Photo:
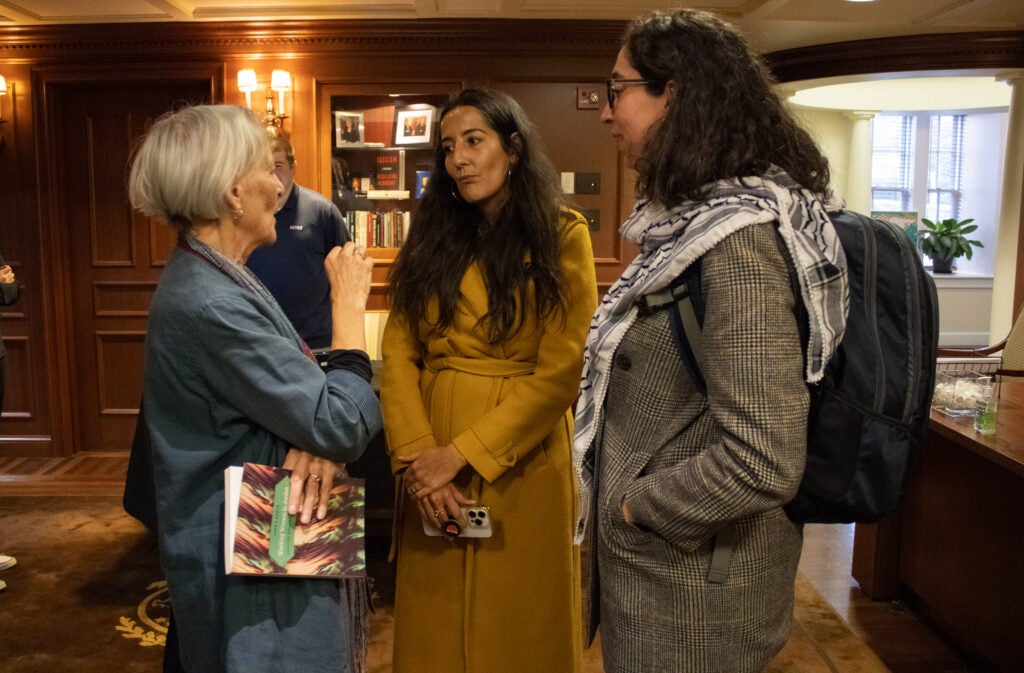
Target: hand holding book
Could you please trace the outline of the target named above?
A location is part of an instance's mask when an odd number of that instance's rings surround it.
[[[242,467],[230,467],[225,470],[225,573],[271,576],[351,578],[365,576],[365,493],[363,480],[344,477],[335,478],[330,489],[320,486],[329,496],[325,516],[308,524],[296,524],[296,516],[288,512],[292,478],[292,471],[282,468],[247,463]]]
[[[344,467],[333,462],[310,453],[293,448],[289,450],[282,468],[291,471],[291,489],[288,505],[288,514],[297,515],[301,523],[306,524],[315,518],[320,521],[326,516],[330,493],[330,488],[323,488],[324,484],[332,485],[336,474],[345,475]]]

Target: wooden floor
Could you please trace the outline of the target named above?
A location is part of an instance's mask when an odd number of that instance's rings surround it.
[[[818,591],[850,626],[894,673],[987,673],[988,669],[970,665],[934,631],[927,626],[908,605],[901,602],[875,601],[865,595],[850,574],[854,533],[854,525],[808,524],[805,528],[805,541],[800,567]]]
[[[34,458],[0,457],[0,495],[121,495],[127,468],[127,458],[124,452],[84,452],[73,457],[61,458]]]
[[[865,596],[850,575],[854,531],[852,525],[808,525],[805,530],[805,545],[800,569],[841,616],[881,658],[893,673],[985,673],[984,669],[970,666],[911,610],[900,602],[878,602]],[[122,453],[90,453],[67,458],[20,458],[0,457],[0,495],[122,495],[128,458]]]

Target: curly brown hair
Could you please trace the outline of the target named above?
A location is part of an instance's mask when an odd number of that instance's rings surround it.
[[[687,199],[702,199],[715,180],[763,174],[773,164],[782,168],[801,185],[822,196],[827,193],[830,177],[828,162],[808,133],[802,129],[774,90],[775,81],[763,61],[751,51],[744,38],[733,27],[708,12],[680,10],[670,14],[655,12],[632,20],[623,39],[624,53],[642,78],[650,81],[645,87],[653,96],[663,94],[669,81],[674,82],[665,118],[651,128],[644,155],[637,163],[637,192],[668,207]]]

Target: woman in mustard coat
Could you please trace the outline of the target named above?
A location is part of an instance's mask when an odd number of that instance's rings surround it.
[[[398,558],[393,670],[397,673],[579,672],[582,647],[579,549],[572,543],[578,506],[570,453],[573,424],[570,408],[577,393],[584,341],[597,300],[593,258],[586,220],[574,212],[560,207],[557,174],[544,154],[535,130],[513,98],[497,92],[468,88],[441,109],[437,162],[407,240],[391,273],[392,311],[384,333],[382,399],[392,469],[399,478],[394,550]],[[449,519],[469,525],[460,508],[472,504],[489,507],[493,536],[482,538],[427,536],[425,527],[439,533]]]

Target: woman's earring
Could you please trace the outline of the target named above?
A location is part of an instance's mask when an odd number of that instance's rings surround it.
[[[453,182],[451,185],[451,194],[454,200],[459,202],[463,202],[463,200],[456,190],[456,186]]]

